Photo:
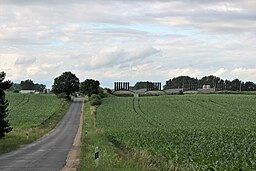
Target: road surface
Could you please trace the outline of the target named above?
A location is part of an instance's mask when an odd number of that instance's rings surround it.
[[[80,118],[82,108],[83,98],[76,98],[63,118],[59,124],[56,129],[47,136],[35,142],[17,150],[0,156],[0,170],[3,171],[57,171],[61,169],[65,165],[66,157],[71,147],[73,142],[79,126]]]

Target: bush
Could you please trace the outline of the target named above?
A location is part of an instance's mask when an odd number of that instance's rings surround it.
[[[102,102],[101,99],[94,99],[90,101],[90,103],[92,106],[101,105]]]
[[[112,90],[108,88],[105,88],[106,92],[109,94],[113,94]]]
[[[178,94],[179,95],[183,95],[184,94],[182,90],[180,90]]]
[[[103,89],[101,88],[99,88],[99,94],[98,95],[102,98],[104,98],[108,95],[105,94]]]
[[[101,96],[97,94],[92,94],[90,98],[90,100],[97,99],[101,99]]]
[[[92,106],[100,105],[102,101],[102,99],[100,95],[92,94],[90,98],[90,102]]]
[[[14,90],[13,93],[19,93],[19,90]]]
[[[65,93],[61,93],[56,95],[58,96],[56,97],[61,98],[67,98],[66,94]]]

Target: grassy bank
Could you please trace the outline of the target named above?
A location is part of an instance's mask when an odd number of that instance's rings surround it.
[[[129,171],[129,170],[133,171],[140,170],[142,169],[137,169],[134,165],[131,160],[127,159],[127,156],[123,154],[123,152],[117,148],[111,143],[109,141],[104,133],[104,131],[99,129],[96,127],[95,116],[95,112],[96,108],[89,105],[91,104],[87,102],[85,106],[84,115],[83,133],[82,138],[82,144],[81,161],[80,166],[78,170],[84,171],[85,170],[91,170],[89,171],[98,170],[111,171],[116,170],[120,171],[121,170]],[[99,148],[99,162],[98,166],[96,166],[95,157],[95,147],[98,146]]]
[[[59,122],[64,115],[68,108],[70,103],[65,101],[61,99],[57,99],[55,96],[37,95],[30,95],[10,94],[6,94],[10,104],[9,107],[10,114],[8,117],[11,123],[13,130],[4,137],[5,138],[0,139],[0,154],[12,151],[22,146],[23,145],[28,144],[40,138],[51,131]],[[30,136],[27,138],[26,133]]]

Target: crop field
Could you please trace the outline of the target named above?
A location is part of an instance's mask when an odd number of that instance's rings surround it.
[[[160,167],[165,170],[171,169],[214,170],[256,170],[256,95],[221,95],[213,94],[211,95],[196,95],[145,97],[140,97],[138,100],[131,97],[113,97],[104,99],[102,104],[97,111],[97,127],[104,129],[109,139],[122,147],[135,151],[145,151],[151,156],[152,160],[148,165],[155,165],[155,167]]]
[[[64,101],[65,100],[59,99],[53,95],[24,94],[14,93],[6,93],[6,98],[9,103],[8,110],[9,108],[9,114],[7,118],[10,122],[10,123],[13,128],[13,130],[9,133],[2,139],[0,141],[0,154],[12,151],[18,148],[22,145],[31,143],[44,135],[54,128],[60,120],[66,111],[70,104]],[[26,137],[27,133],[29,134],[29,138]]]
[[[12,126],[15,127],[25,127],[23,128],[37,126],[39,125],[46,120],[56,112],[58,111],[61,106],[62,101],[55,96],[47,95],[24,94],[13,93],[7,93],[6,96],[9,102],[9,106],[8,108],[10,113],[8,117]]]

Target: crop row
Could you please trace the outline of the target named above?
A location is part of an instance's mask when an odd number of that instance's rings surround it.
[[[9,113],[8,119],[9,119],[12,126],[27,127],[36,126],[40,124],[47,119],[57,111],[61,106],[60,104],[62,103],[60,99],[56,98],[56,96],[44,95],[25,94],[11,93],[7,93],[7,95],[6,96],[9,102]]]
[[[107,135],[114,141],[129,149],[143,150],[147,150],[151,155],[156,156],[165,157],[165,162],[172,161],[182,167],[188,167],[197,170],[205,170],[209,169],[224,170],[249,170],[256,169],[256,156],[255,152],[256,142],[256,108],[255,104],[256,100],[255,96],[245,95],[188,95],[184,96],[171,96],[149,97],[142,97],[138,102],[132,98],[125,98],[119,97],[105,99],[97,112],[97,120],[98,126],[106,130]],[[148,121],[156,123],[152,126]]]

